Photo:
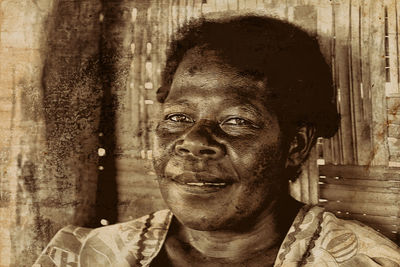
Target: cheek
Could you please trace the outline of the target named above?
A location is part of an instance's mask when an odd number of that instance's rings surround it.
[[[282,161],[282,146],[279,137],[275,136],[271,136],[271,137],[266,134],[265,137],[255,136],[257,137],[251,136],[247,138],[234,139],[230,140],[231,153],[231,157],[235,165],[242,166],[248,169],[253,171],[258,172],[262,169],[269,168],[275,166],[277,162]]]
[[[159,125],[156,129],[155,134],[153,148],[153,165],[156,172],[159,176],[164,175],[164,171],[166,166],[168,162],[174,155],[174,145],[175,141],[179,138],[180,134],[178,133],[171,133],[166,129]]]
[[[246,208],[246,205],[253,205],[257,207],[261,207],[265,201],[269,201],[274,198],[283,191],[288,182],[283,176],[284,170],[284,164],[282,158],[280,142],[274,144],[252,145],[248,144],[246,153],[239,154],[240,156],[235,159],[234,165],[242,181],[243,189],[240,199],[237,204],[238,212],[245,212]],[[240,168],[237,166],[243,166]]]
[[[276,183],[280,179],[280,175],[283,170],[283,165],[280,159],[280,153],[277,146],[270,146],[268,147],[264,147],[262,151],[258,151],[250,160],[250,168],[248,168],[248,172],[247,177],[252,177],[252,187],[260,187]]]
[[[242,179],[243,186],[240,195],[237,200],[235,206],[237,214],[243,214],[256,213],[261,210],[270,202],[278,197],[283,191],[288,182],[282,176],[284,166],[280,157],[281,153],[278,146],[265,146],[258,151],[253,153],[252,156],[245,160],[246,162],[240,163],[247,168],[238,170]]]

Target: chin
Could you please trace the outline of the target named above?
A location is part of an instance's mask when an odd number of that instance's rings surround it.
[[[199,231],[207,231],[228,230],[232,226],[232,222],[228,222],[231,220],[227,220],[220,216],[220,213],[216,212],[209,216],[210,211],[204,213],[196,211],[196,215],[193,214],[193,210],[191,213],[190,211],[186,212],[179,210],[175,212],[172,210],[175,216],[182,225],[191,229]]]

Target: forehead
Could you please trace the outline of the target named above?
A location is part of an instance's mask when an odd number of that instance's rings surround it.
[[[191,96],[194,98],[197,96],[203,96],[216,98],[221,97],[239,101],[244,100],[256,100],[263,101],[268,96],[269,91],[266,85],[266,79],[258,79],[237,68],[233,67],[221,58],[215,51],[209,50],[204,50],[195,48],[188,51],[180,63],[175,73],[169,94],[166,101],[170,102],[182,97]]]

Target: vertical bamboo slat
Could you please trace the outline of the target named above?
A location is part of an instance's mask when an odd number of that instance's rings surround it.
[[[238,1],[236,0],[227,0],[227,4],[228,10],[230,10],[234,11],[238,10]]]
[[[270,16],[283,19],[289,20],[288,17],[288,10],[291,5],[289,2],[289,1],[279,3],[276,1],[268,0],[264,0],[264,9],[267,13]]]
[[[336,91],[337,109],[340,113],[340,91],[337,90],[338,84],[337,80],[338,76],[337,72],[338,72],[337,60],[336,49],[337,45],[336,30],[336,7],[337,3],[332,2],[331,6],[332,14],[332,20],[331,25],[332,23],[331,56],[331,63],[332,67],[331,67],[333,82]],[[343,162],[343,156],[341,145],[341,133],[339,130],[334,137],[330,139],[331,143],[332,153],[333,157],[331,163],[338,164]]]
[[[264,10],[265,8],[264,1],[262,0],[257,0],[257,4],[256,2],[257,8],[259,10]]]
[[[385,0],[385,16],[387,15],[385,23],[387,28],[385,33],[388,39],[388,45],[387,49],[389,50],[384,54],[388,54],[389,66],[389,75],[390,79],[387,82],[386,95],[394,94],[398,92],[398,70],[399,66],[397,46],[397,30],[396,1],[394,0]]]
[[[385,53],[384,46],[384,34],[385,26],[384,24],[385,20],[384,7],[382,1],[372,1],[370,4],[370,10],[369,14],[370,18],[370,38],[369,47],[374,48],[369,51],[371,86],[372,120],[372,141],[373,145],[372,150],[372,165],[387,165],[388,161],[387,130],[386,122],[387,118],[385,94],[385,62],[384,57]]]
[[[144,7],[139,10],[138,15],[138,21],[143,25],[140,29],[140,35],[136,38],[139,50],[138,64],[137,64],[139,68],[138,72],[137,89],[139,92],[139,106],[140,110],[139,117],[140,132],[139,133],[141,140],[141,148],[140,155],[142,159],[146,159],[146,151],[148,148],[148,132],[146,131],[147,127],[148,119],[146,106],[145,102],[146,92],[144,88],[145,81],[146,77],[146,46],[148,35],[147,28],[145,27],[147,20],[148,7]]]
[[[246,5],[245,6],[246,9],[256,10],[257,8],[257,0],[246,0],[244,1]]]
[[[351,71],[350,75],[352,83],[351,85],[352,97],[352,107],[353,129],[355,150],[356,154],[355,163],[363,165],[368,164],[369,157],[368,153],[370,150],[370,138],[368,129],[369,125],[364,119],[363,112],[363,101],[361,93],[361,50],[360,21],[361,21],[360,14],[360,5],[352,5],[350,10],[351,16],[351,33],[350,52],[351,50],[350,59],[350,67]]]
[[[319,174],[317,162],[318,157],[317,148],[316,146],[311,150],[310,155],[308,161],[308,171],[309,175],[308,178],[309,190],[308,188],[309,194],[308,203],[311,204],[318,204],[319,198]]]
[[[317,21],[317,34],[320,38],[319,37],[319,42],[321,50],[328,64],[332,67],[333,62],[332,61],[332,36],[333,32],[332,25],[333,27],[332,20],[333,20],[332,13],[332,4],[319,4],[317,12],[318,12]],[[324,139],[323,142],[323,157],[326,163],[334,163],[334,158],[332,145],[332,140]]]
[[[397,56],[396,59],[397,70],[394,70],[398,72],[397,73],[398,80],[397,81],[398,85],[398,89],[397,93],[400,93],[400,33],[399,35],[400,27],[400,2],[399,0],[395,0],[395,2],[393,8],[395,12],[395,17],[396,23],[395,22],[396,35],[396,52]]]
[[[354,147],[352,129],[351,106],[351,96],[349,76],[349,53],[348,49],[349,41],[349,5],[337,4],[339,5],[334,5],[335,12],[336,40],[336,48],[335,48],[337,72],[337,86],[339,94],[341,119],[340,135],[341,145],[343,153],[343,164],[352,164],[354,161]]]
[[[361,62],[362,60],[361,66],[362,70],[361,74],[362,84],[363,106],[363,110],[364,120],[370,123],[372,119],[371,92],[370,62],[369,53],[370,55],[370,18],[369,14],[370,10],[370,1],[366,0],[362,0],[361,5],[361,22],[360,20],[361,26],[360,28],[361,32]],[[372,142],[372,140],[369,141]]]
[[[156,116],[157,108],[158,107],[155,103],[155,88],[158,88],[159,84],[158,82],[159,78],[157,71],[157,69],[160,65],[159,58],[160,40],[159,35],[160,37],[160,23],[159,25],[160,18],[158,15],[158,11],[159,9],[157,3],[153,3],[148,10],[147,25],[147,32],[150,33],[147,39],[146,46],[146,77],[144,81],[144,88],[146,93],[145,98],[145,105],[147,112],[148,118],[146,131],[148,132],[147,139],[148,137],[147,143],[148,145],[146,149],[146,158],[151,160],[152,156],[152,151],[154,120]]]
[[[245,0],[243,1],[238,1],[238,10],[242,10],[246,8],[246,4]]]
[[[135,35],[136,37],[135,31],[139,30],[136,23],[138,10],[136,7],[132,7],[131,11],[131,24],[132,24],[130,49],[131,59],[128,86],[125,101],[128,103],[130,114],[121,114],[117,119],[117,124],[122,125],[128,129],[127,131],[131,133],[131,137],[132,143],[128,145],[129,144],[123,144],[122,137],[123,134],[117,131],[117,135],[121,137],[119,139],[117,142],[124,150],[128,150],[124,153],[134,153],[140,150],[141,146],[141,142],[139,137],[140,128],[138,116],[140,108],[137,100],[139,97],[139,91],[135,89],[138,85],[135,75],[137,67],[137,59],[139,55],[137,52],[137,45]],[[115,127],[118,129],[119,127]]]
[[[216,10],[220,11],[224,11],[228,10],[228,1],[226,0],[219,0],[221,1],[216,1]]]
[[[321,51],[325,57],[326,61],[330,66],[332,63],[331,57],[332,41],[332,32],[333,34],[332,27],[332,5],[328,4],[324,4],[317,7],[317,34],[320,38],[318,39]]]

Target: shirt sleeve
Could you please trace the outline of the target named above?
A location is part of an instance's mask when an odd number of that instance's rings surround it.
[[[33,266],[36,267],[77,267],[79,259],[79,254],[83,244],[86,238],[92,229],[73,226],[68,226],[60,229],[43,251]]]
[[[327,266],[348,267],[352,266],[375,267],[381,266],[388,267],[400,267],[400,249],[396,244],[371,228],[357,221],[339,219],[329,212],[325,212],[323,220],[321,224],[321,231],[318,238],[315,243],[315,247],[312,251],[312,255],[309,261],[317,265],[310,264],[306,266]]]

